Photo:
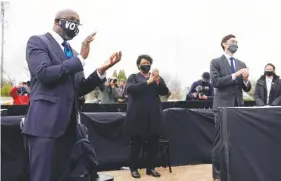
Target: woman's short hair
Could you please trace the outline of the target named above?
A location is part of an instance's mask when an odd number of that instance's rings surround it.
[[[148,55],[144,54],[142,55],[140,55],[137,60],[136,64],[138,65],[136,66],[139,66],[142,59],[145,59],[149,61],[151,65],[153,63],[153,59]]]

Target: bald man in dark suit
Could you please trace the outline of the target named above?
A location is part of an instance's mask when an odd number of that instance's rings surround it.
[[[70,10],[59,11],[54,20],[53,30],[43,35],[37,36],[33,36],[27,41],[26,56],[31,78],[30,105],[23,128],[23,134],[26,136],[29,153],[30,171],[30,181],[53,181],[58,179],[53,174],[56,163],[54,159],[58,149],[57,146],[58,140],[67,135],[71,135],[75,137],[75,129],[77,121],[79,102],[79,97],[83,96],[90,92],[98,86],[104,83],[106,79],[105,74],[106,70],[113,66],[121,60],[121,52],[114,53],[107,62],[97,69],[86,79],[83,71],[90,49],[90,44],[94,39],[95,33],[91,34],[83,41],[81,49],[79,54],[73,49],[67,41],[74,38],[79,32],[80,19],[77,12]]]

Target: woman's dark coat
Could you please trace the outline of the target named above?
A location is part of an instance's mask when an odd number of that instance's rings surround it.
[[[161,136],[162,112],[162,108],[160,98],[160,96],[168,95],[169,91],[163,79],[160,76],[160,83],[157,85],[155,82],[147,86],[147,79],[140,73],[136,74],[131,74],[128,79],[126,85],[126,92],[128,95],[128,100],[126,118],[126,130],[129,136],[141,136],[145,137],[150,135],[154,135]]]
[[[265,76],[261,76],[261,78],[257,80],[254,96],[255,100],[257,106],[263,106],[267,105],[267,91],[266,79]],[[278,76],[275,75],[273,78],[270,92],[269,99],[269,103],[268,105],[275,106],[281,106],[281,81]]]

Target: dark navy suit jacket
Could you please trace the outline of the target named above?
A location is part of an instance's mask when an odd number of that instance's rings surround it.
[[[67,59],[61,47],[49,32],[48,34],[37,36],[32,36],[28,41],[26,51],[26,58],[31,76],[30,106],[27,114],[23,128],[23,133],[26,134],[41,137],[51,137],[56,138],[62,136],[66,130],[70,120],[70,117],[73,111],[77,113],[79,97],[88,93],[105,81],[106,80],[101,80],[96,71],[91,74],[87,79],[85,79],[81,62],[77,56],[77,53],[73,50],[74,55],[72,59]]]

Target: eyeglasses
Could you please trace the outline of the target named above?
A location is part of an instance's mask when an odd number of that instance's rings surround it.
[[[83,25],[81,23],[80,25],[80,20],[77,20],[76,18],[70,17],[72,18],[65,18],[55,19],[55,21],[63,20],[67,20],[73,22],[79,26]]]

